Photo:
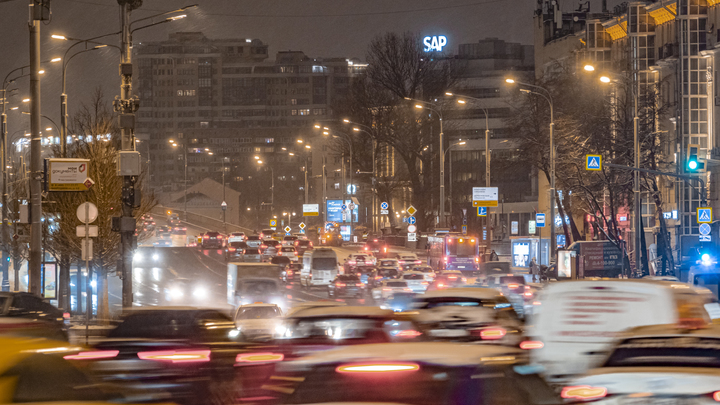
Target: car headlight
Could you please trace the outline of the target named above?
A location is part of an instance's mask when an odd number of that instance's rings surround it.
[[[171,299],[179,299],[183,297],[183,293],[181,289],[177,287],[172,287],[169,292]]]
[[[158,260],[159,262],[160,258],[159,254],[156,253],[152,255],[153,260],[157,262]]]
[[[133,261],[136,262],[141,262],[143,259],[143,257],[141,253],[139,252],[135,252],[133,256]]]
[[[196,298],[203,299],[207,298],[208,294],[208,292],[206,288],[201,286],[197,286],[193,291],[193,296]]]
[[[231,338],[235,338],[239,336],[240,334],[240,330],[238,329],[233,329],[228,332],[228,336]]]

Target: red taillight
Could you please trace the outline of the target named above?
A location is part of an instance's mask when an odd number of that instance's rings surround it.
[[[69,312],[64,312],[63,314],[63,318],[66,319],[70,319],[71,315]]]
[[[487,329],[481,330],[480,335],[481,339],[486,340],[495,340],[503,338],[507,332],[504,328],[489,328]]]
[[[426,281],[421,282],[422,285],[426,285],[430,284]]]
[[[479,263],[479,257],[476,256],[475,258],[475,262],[478,263]]]
[[[168,350],[166,351],[156,351],[140,352],[136,355],[142,360],[167,361],[174,363],[202,362],[206,362],[210,361],[210,350]]]
[[[367,251],[368,249],[368,247],[366,247],[363,249]]]
[[[344,287],[347,285],[344,283],[336,283],[336,286],[339,287]]]
[[[248,353],[238,354],[236,357],[236,363],[257,363],[276,362],[284,360],[284,355],[280,353],[263,352],[261,353]]]
[[[336,372],[341,373],[367,373],[390,372],[397,372],[416,371],[420,368],[418,364],[412,363],[384,363],[382,364],[357,364],[343,365],[336,368]]]
[[[231,252],[235,252],[236,250],[236,248],[232,248],[232,247],[227,249]]]
[[[203,239],[209,239],[209,237],[210,236],[207,235],[203,236]]]
[[[521,342],[519,347],[522,349],[527,350],[536,349],[540,349],[544,347],[544,343],[540,341],[525,341]]]
[[[714,391],[712,395],[713,400],[717,402],[720,402],[720,391]]]
[[[528,299],[533,297],[533,293],[531,291],[527,291],[523,293],[523,296],[527,299]]]
[[[414,338],[422,335],[422,332],[415,330],[405,330],[394,333],[394,336],[404,338]]]
[[[67,360],[90,360],[108,358],[114,358],[119,354],[119,350],[107,350],[103,351],[97,351],[81,352],[77,354],[64,356],[63,358]]]
[[[365,285],[362,283],[357,283],[356,282],[355,286],[361,287]]]
[[[581,386],[571,386],[562,388],[561,397],[564,399],[575,399],[586,400],[602,398],[607,396],[607,389],[603,387],[593,387],[585,385]]]
[[[508,284],[508,288],[511,289],[516,289],[520,286],[518,284],[514,284],[515,283],[511,284]]]

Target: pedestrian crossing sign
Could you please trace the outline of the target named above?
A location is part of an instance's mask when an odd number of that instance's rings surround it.
[[[602,170],[602,156],[600,155],[586,155],[586,170],[591,170],[598,171]]]
[[[712,208],[710,207],[698,207],[696,212],[697,222],[698,223],[702,224],[703,223],[711,223],[712,221]]]

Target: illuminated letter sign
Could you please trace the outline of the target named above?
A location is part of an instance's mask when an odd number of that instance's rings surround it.
[[[425,46],[424,51],[427,52],[432,52],[434,51],[441,52],[443,48],[447,43],[447,38],[444,36],[427,36],[422,40]]]

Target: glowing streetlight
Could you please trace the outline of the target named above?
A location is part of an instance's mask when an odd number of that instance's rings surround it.
[[[421,106],[423,105],[417,104],[416,103],[415,108],[419,109],[423,109],[425,107]]]
[[[506,78],[506,83],[514,84],[515,82],[515,80],[511,78]]]
[[[460,104],[466,104],[466,101],[461,99],[459,99],[456,101]]]
[[[610,83],[611,79],[607,76],[601,76],[599,80],[604,83]]]
[[[30,98],[26,98],[21,101],[24,103],[26,103],[30,101]]]

